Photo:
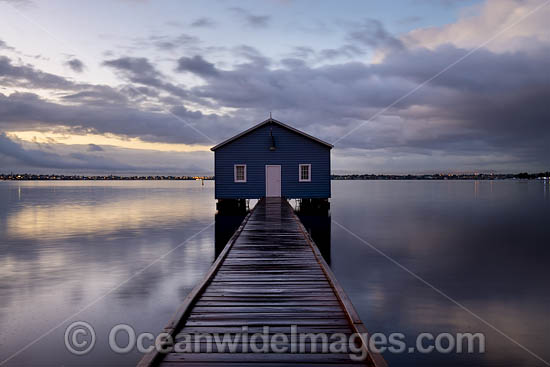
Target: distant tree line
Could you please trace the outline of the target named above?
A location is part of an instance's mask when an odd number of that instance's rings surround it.
[[[157,175],[153,176],[130,176],[108,175],[69,175],[47,174],[9,173],[11,174],[0,174],[0,180],[60,180],[64,181],[81,180],[99,181],[106,180],[209,180],[213,179],[213,176],[161,176]]]
[[[461,174],[427,174],[417,175],[407,174],[403,175],[381,174],[360,174],[338,175],[331,175],[331,180],[491,180],[514,179],[550,179],[550,171],[546,172],[532,173],[525,172],[513,174],[491,174],[483,173]],[[47,174],[12,173],[8,174],[0,174],[0,180],[89,180],[93,181],[110,180],[214,180],[214,176],[168,176],[164,175],[146,176],[95,175],[69,175]]]
[[[331,175],[331,180],[491,180],[514,179],[548,179],[550,176],[550,172],[529,173],[525,172],[513,174],[490,174],[482,173],[460,174],[427,174],[415,175],[409,174],[403,175],[381,174],[360,174],[338,175]]]

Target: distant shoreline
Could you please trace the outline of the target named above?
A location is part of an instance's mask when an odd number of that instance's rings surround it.
[[[431,174],[415,175],[409,174],[399,175],[379,174],[381,175],[369,174],[337,175],[331,175],[331,180],[494,180],[517,179],[529,179],[550,180],[550,172],[530,173],[525,172],[514,174],[487,174],[483,173],[465,174]],[[206,180],[214,180],[214,176],[129,176],[107,175],[103,176],[99,175],[59,175],[53,174],[45,175],[22,173],[11,173],[9,174],[0,174],[0,181],[183,181]]]
[[[382,174],[378,175],[369,174],[357,175],[332,175],[332,180],[494,180],[517,179],[535,179],[548,180],[550,176],[550,172],[532,173],[532,174],[524,172],[525,173],[509,174],[487,174],[483,173],[465,174],[432,174],[414,175],[410,174],[398,175],[386,175]]]
[[[151,176],[137,176],[99,175],[61,175],[51,174],[47,175],[31,174],[0,174],[0,181],[4,180],[5,181],[140,181],[173,180],[184,181],[207,180],[213,180],[214,176],[157,176],[159,175]]]

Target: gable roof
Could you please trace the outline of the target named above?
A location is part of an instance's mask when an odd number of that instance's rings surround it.
[[[303,132],[272,118],[266,120],[228,139],[211,148],[211,151],[214,151],[221,147],[242,137],[243,136],[248,134],[268,124],[272,123],[289,130],[321,144],[333,149],[333,145],[326,142]]]

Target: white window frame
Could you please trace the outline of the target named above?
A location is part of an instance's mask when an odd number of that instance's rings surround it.
[[[298,174],[299,182],[311,182],[311,164],[299,164],[299,170]],[[308,179],[302,179],[302,174],[301,176],[303,166],[307,166],[309,175],[308,174]]]
[[[247,165],[245,164],[234,164],[234,182],[237,183],[246,183],[247,181]],[[237,177],[237,167],[242,167],[240,166],[244,167],[244,179],[242,180],[238,180]]]

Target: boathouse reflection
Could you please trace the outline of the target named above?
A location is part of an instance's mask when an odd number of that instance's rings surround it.
[[[245,218],[249,211],[247,205],[239,205],[231,206],[227,205],[223,206],[218,205],[215,217],[215,260],[222,251],[229,240]]]
[[[317,245],[326,262],[330,265],[331,261],[331,226],[330,203],[325,202],[321,206],[306,200],[299,200],[295,202],[291,201],[297,215],[312,238]],[[231,237],[249,212],[248,205],[238,204],[240,205],[231,205],[219,206],[215,216],[215,258],[217,258]]]

